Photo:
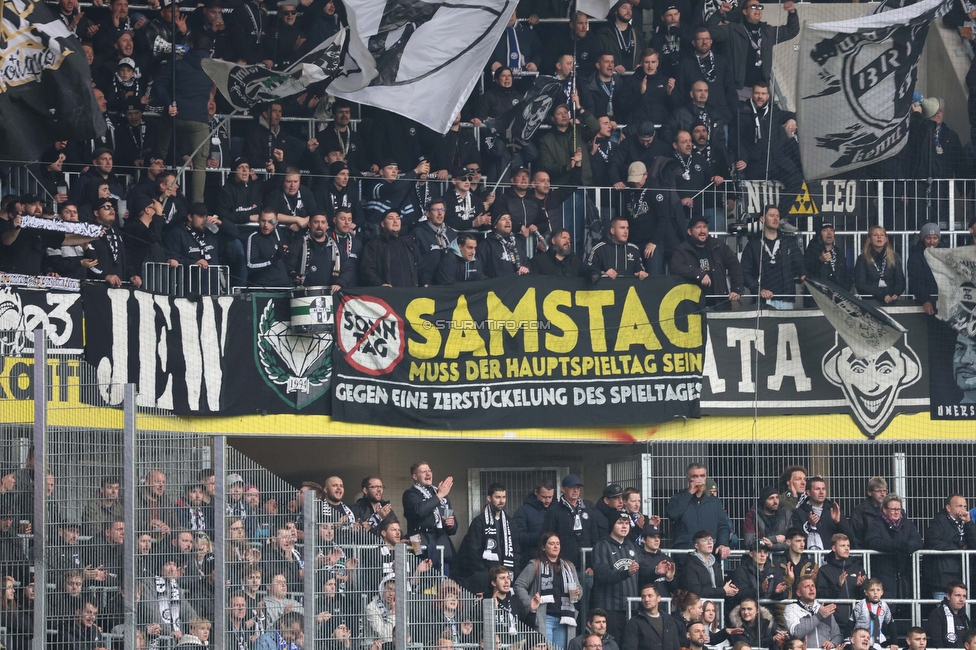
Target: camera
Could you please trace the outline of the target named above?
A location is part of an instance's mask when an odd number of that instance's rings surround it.
[[[741,219],[728,224],[728,234],[738,236],[750,236],[762,233],[763,225],[759,219],[748,215],[743,215]]]

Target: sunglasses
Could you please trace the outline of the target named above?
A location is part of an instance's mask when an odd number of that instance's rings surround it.
[[[753,10],[757,9],[760,10],[764,10],[764,5],[760,4],[751,4],[747,6],[748,9]]]
[[[284,16],[290,16],[298,14],[296,10],[291,10],[289,11],[280,11],[279,13]]]

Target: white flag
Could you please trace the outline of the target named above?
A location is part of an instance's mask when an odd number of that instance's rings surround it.
[[[909,6],[866,15],[850,20],[805,25],[801,36],[798,70],[798,133],[802,165],[807,179],[823,178],[856,169],[894,156],[905,147],[919,59],[931,21],[947,12],[952,0],[922,0]]]
[[[464,0],[447,2],[418,0],[344,0],[350,28],[349,49],[343,64],[344,74],[330,84],[329,92],[339,97],[392,111],[419,122],[440,133],[446,133],[476,84],[493,50],[501,38],[517,3],[513,0]]]
[[[612,0],[577,0],[577,10],[584,13],[592,18],[599,19],[605,19],[609,13],[611,8],[616,3]]]
[[[803,282],[828,321],[837,331],[857,358],[864,359],[880,354],[895,344],[906,330],[890,316],[872,305],[831,283],[808,278]]]
[[[955,330],[970,338],[976,338],[976,246],[963,246],[951,249],[943,248],[927,248],[924,253],[938,286],[938,318],[949,323]]]

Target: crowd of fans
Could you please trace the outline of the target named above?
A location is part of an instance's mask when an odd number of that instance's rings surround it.
[[[966,613],[967,577],[961,554],[930,555],[922,561],[924,575],[913,576],[912,554],[920,548],[951,551],[976,549],[976,528],[964,496],[953,493],[929,522],[923,538],[881,476],[866,481],[866,499],[846,515],[827,495],[826,481],[798,466],[786,466],[777,482],[761,488],[740,529],[735,531],[704,465],[691,464],[686,471],[686,488],[672,495],[663,514],[647,515],[638,489],[607,484],[596,503],[583,499],[581,478],[568,474],[557,487],[542,479],[517,509],[510,506],[505,485],[489,484],[482,509],[457,541],[458,519],[450,500],[453,477],[435,482],[430,465],[421,461],[410,468],[413,485],[404,492],[398,509],[386,498],[381,477],[364,477],[359,499],[351,501],[339,476],[328,477],[322,486],[308,482],[281,502],[232,472],[223,479],[227,512],[214,512],[216,477],[207,469],[175,493],[162,470],[150,470],[137,487],[135,521],[123,518],[119,477],[106,476],[75,518],[63,517],[55,501],[48,503],[46,647],[85,650],[121,648],[123,631],[124,541],[127,526],[135,527],[135,617],[139,648],[201,646],[240,650],[311,648],[392,650],[398,621],[415,647],[477,646],[485,634],[484,600],[493,598],[497,646],[645,650],[760,648],[884,649],[895,648],[972,648],[976,634]],[[31,540],[32,491],[24,490],[34,469],[1,469],[0,556],[3,580],[0,624],[6,649],[32,648],[35,590],[28,553]],[[215,611],[215,525],[226,529],[226,612]],[[935,601],[924,628],[909,627],[904,602],[914,597],[913,580],[921,581],[923,598]],[[314,539],[308,539],[303,516],[305,498],[321,498]],[[396,546],[407,545],[407,576],[395,575]],[[211,639],[214,617],[225,617],[226,639]],[[398,609],[396,580],[407,580],[408,603]],[[304,598],[305,572],[314,571],[314,603]],[[305,639],[305,617],[315,616],[315,641]],[[871,550],[870,569],[852,549]],[[736,565],[728,560],[739,545],[747,552]],[[314,566],[306,563],[308,545],[314,544]],[[49,475],[46,492],[52,496],[56,479]]]
[[[94,93],[110,127],[103,138],[55,143],[31,168],[57,202],[50,206],[37,195],[7,196],[0,208],[0,271],[142,285],[144,263],[229,267],[235,285],[269,287],[427,286],[530,273],[597,279],[675,273],[726,299],[758,293],[773,307],[791,307],[795,282],[806,275],[830,277],[886,303],[906,292],[901,263],[883,237],[870,236],[852,271],[845,256],[836,254],[827,223],[804,254],[790,224],[770,225],[746,247],[741,260],[708,230],[723,222],[737,180],[777,179],[793,197],[802,180],[794,115],[778,107],[771,93],[773,45],[796,38],[800,23],[794,2],[784,2],[785,25],[766,24],[760,3],[676,2],[643,6],[639,0],[619,0],[591,30],[590,19],[565,1],[520,3],[486,68],[487,88],[472,95],[452,129],[444,136],[399,115],[335,100],[319,85],[292,99],[257,107],[248,128],[230,130],[222,117],[229,109],[200,64],[208,57],[283,69],[344,27],[346,10],[338,0],[284,0],[271,7],[254,0],[207,0],[196,8],[155,0],[151,12],[130,11],[127,0],[96,3],[82,12],[76,0],[58,0],[57,15],[80,40],[91,65]],[[949,186],[930,180],[969,176],[968,155],[943,119],[942,102],[932,97],[915,103],[909,144],[901,156],[871,169],[868,177],[923,179],[905,188],[907,198],[925,204],[923,222],[945,220]],[[554,75],[565,91],[547,126],[521,147],[506,142],[489,128],[460,128],[461,119],[482,127],[524,101],[535,73]],[[104,228],[99,238],[19,228],[24,215],[97,223]],[[328,120],[314,135],[283,116]],[[172,171],[185,163],[191,168],[188,197]],[[592,186],[614,188],[614,198],[579,189]]]

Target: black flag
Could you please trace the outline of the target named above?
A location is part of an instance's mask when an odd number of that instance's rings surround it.
[[[526,94],[523,100],[497,118],[490,119],[485,123],[493,133],[510,145],[523,146],[531,139],[540,125],[545,122],[553,108],[564,102],[565,96],[563,86],[556,78],[549,76],[539,76]]]
[[[0,37],[0,159],[7,161],[34,161],[47,146],[59,140],[84,140],[103,135],[105,124],[92,92],[90,72],[86,57],[77,39],[67,28],[44,4],[30,0],[4,0]]]

